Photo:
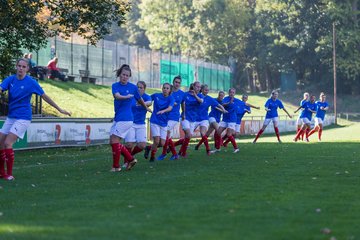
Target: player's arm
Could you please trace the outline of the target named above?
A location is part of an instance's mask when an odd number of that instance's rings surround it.
[[[71,116],[71,112],[69,112],[59,107],[49,96],[44,93],[44,94],[41,95],[42,99],[45,101],[50,105],[56,109],[61,113],[65,115]]]
[[[130,98],[134,96],[135,95],[129,94],[125,96],[119,95],[121,94],[117,92],[117,93],[114,94],[114,98],[118,100],[125,100]]]
[[[297,113],[301,108],[302,110],[302,106],[301,106],[295,110],[294,113]],[[284,109],[285,111],[285,108]]]
[[[247,103],[245,103],[245,105],[259,110],[260,108],[261,107],[257,107],[251,104]]]
[[[147,111],[152,112],[152,111],[149,107],[149,105],[148,107],[141,96],[137,101],[140,105],[144,107]],[[150,105],[151,107],[151,104]]]
[[[285,112],[285,114],[286,112],[289,117],[289,118],[293,118],[292,117],[289,113],[284,107],[283,109]]]
[[[152,105],[152,101],[146,101],[145,104],[148,108],[149,107]]]
[[[181,116],[182,120],[185,120],[185,105],[184,100],[181,104],[181,109],[182,113],[181,111]]]
[[[222,112],[223,113],[227,113],[227,110],[220,104],[219,103],[216,107],[216,109]]]
[[[170,112],[171,111],[173,107],[172,106],[168,106],[167,108],[157,112],[157,114],[163,114],[167,112]]]
[[[198,96],[198,95],[194,93],[193,95],[199,103],[203,103],[204,100]]]

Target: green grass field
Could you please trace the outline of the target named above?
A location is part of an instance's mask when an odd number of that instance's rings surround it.
[[[191,158],[175,161],[160,161],[151,164],[139,156],[139,163],[131,172],[109,173],[112,160],[109,146],[23,151],[17,151],[14,172],[16,180],[12,182],[0,181],[0,239],[189,239],[350,239],[360,239],[360,233],[360,203],[357,198],[360,174],[359,144],[360,123],[324,130],[324,142],[298,143],[291,142],[293,135],[283,136],[284,144],[276,144],[274,136],[269,135],[259,139],[259,143],[255,145],[250,143],[251,139],[247,138],[240,141],[240,154],[232,154],[231,149],[207,157],[202,149],[198,151],[189,151]]]

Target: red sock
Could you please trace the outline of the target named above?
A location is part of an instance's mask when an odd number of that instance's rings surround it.
[[[229,137],[226,135],[225,134],[222,138],[223,141],[227,139]]]
[[[112,145],[111,143],[113,158],[113,168],[119,168],[120,166],[120,160],[121,150],[120,143],[113,143]]]
[[[142,151],[143,149],[139,147],[136,145],[132,151],[131,154],[131,155],[135,156],[134,155]]]
[[[131,154],[132,150],[132,148],[128,147],[126,147],[127,151]]]
[[[306,130],[306,139],[308,139],[310,130],[308,127]]]
[[[127,163],[131,162],[134,158],[133,157],[127,149],[128,148],[126,148],[122,145],[120,143],[121,152],[121,156],[122,154],[124,158],[124,162]]]
[[[277,137],[278,141],[280,141],[280,136],[278,127],[274,127],[275,133]]]
[[[309,132],[308,137],[309,137],[317,131],[317,129],[315,128],[313,129]]]
[[[155,156],[155,155],[157,151],[157,148],[153,149],[151,151],[151,159],[156,157]]]
[[[169,143],[169,138],[166,138],[166,140],[162,150],[162,155],[166,155],[167,153],[167,151]]]
[[[206,148],[206,151],[210,151],[210,149],[208,141],[208,138],[205,134],[202,138],[202,142],[203,141]]]
[[[304,133],[304,130],[301,130],[296,134],[295,139],[296,140],[300,139],[300,135],[301,137]]]
[[[214,136],[215,140],[215,147],[216,149],[220,149],[220,141],[221,137],[216,131]]]
[[[168,139],[168,144],[173,155],[177,155],[177,154],[174,143],[173,142],[171,138]]]
[[[260,130],[257,134],[255,139],[254,140],[255,143],[257,140],[264,131],[265,130],[260,129]]]
[[[322,128],[320,128],[318,132],[318,139],[321,140],[322,132]]]
[[[236,149],[238,148],[238,147],[236,142],[234,138],[234,136],[229,136],[228,138],[231,142],[235,150]]]
[[[190,141],[190,138],[185,138],[181,148],[180,151],[181,155],[184,156],[186,155],[187,148]]]
[[[174,143],[174,146],[178,146],[183,144],[184,140],[185,139],[180,139]]]
[[[197,147],[199,147],[203,144],[201,143],[204,143],[204,139],[202,137],[201,139],[197,145]]]
[[[6,150],[2,149],[0,151],[0,175],[3,177],[7,176],[6,175],[5,168],[6,156],[5,151]]]
[[[5,154],[7,159],[6,163],[7,167],[7,174],[8,176],[12,176],[12,172],[14,161],[14,152],[12,148],[8,149],[5,149]]]
[[[223,144],[225,147],[230,141],[229,137],[227,140],[226,138],[226,140]]]
[[[301,138],[302,141],[304,138],[305,131],[302,131]],[[299,138],[300,140],[300,137]]]

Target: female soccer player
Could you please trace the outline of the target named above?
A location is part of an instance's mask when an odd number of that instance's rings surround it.
[[[275,132],[279,143],[281,143],[280,136],[278,128],[278,114],[277,109],[279,108],[284,110],[287,115],[291,118],[293,118],[292,117],[284,107],[282,102],[278,99],[278,95],[279,95],[278,91],[275,90],[271,92],[271,97],[266,101],[265,105],[266,115],[263,126],[262,127],[256,136],[256,137],[252,143],[256,143],[257,140],[264,131],[268,125],[272,120],[273,123]]]
[[[310,131],[309,136],[318,131],[318,140],[321,141],[322,132],[323,128],[323,123],[325,116],[326,112],[329,108],[329,104],[326,101],[326,95],[322,92],[321,91],[319,101],[316,102],[317,107],[315,119],[315,128]]]
[[[210,105],[212,108],[216,108],[219,110],[223,113],[227,112],[223,106],[217,101],[213,98],[209,96],[208,97],[209,90],[208,85],[205,84],[201,86],[201,91],[200,91],[203,97],[203,102],[200,106],[198,112],[199,112],[196,125],[200,127],[200,133],[202,138],[201,139],[199,143],[195,146],[195,150],[198,150],[199,146],[203,143],[204,143],[206,150],[207,155],[210,155],[210,149],[208,141],[208,136],[206,135],[208,127],[209,127],[209,117],[208,112]]]
[[[298,116],[296,124],[297,124],[297,132],[299,132],[301,128],[303,123],[301,119],[302,110],[301,112],[300,110],[299,116]],[[303,95],[303,99],[301,101],[299,106],[302,106],[304,102],[309,101],[309,93],[307,92],[306,91]],[[301,137],[303,140],[303,135]]]
[[[147,111],[143,106],[134,101],[133,100],[132,111],[134,117],[133,124],[131,128],[125,138],[126,147],[131,154],[133,156],[138,153],[142,151],[146,146],[147,140],[147,136],[145,120]],[[151,97],[145,93],[146,88],[146,84],[144,81],[140,81],[136,84],[140,95],[144,101],[147,107],[150,107],[152,103]],[[134,146],[136,142],[136,146]]]
[[[114,122],[110,130],[110,143],[112,148],[113,160],[112,172],[117,172],[121,171],[120,162],[120,155],[124,155],[124,161],[127,166],[126,170],[131,170],[137,161],[125,147],[120,143],[126,136],[128,132],[131,128],[133,124],[133,120],[132,105],[133,98],[148,111],[152,112],[146,105],[144,101],[139,94],[138,89],[135,85],[129,82],[129,78],[131,77],[131,69],[128,64],[123,64],[116,72],[116,76],[120,80],[112,85],[112,93],[114,97],[114,109],[115,113]]]
[[[9,112],[6,120],[0,131],[0,176],[6,180],[14,180],[12,169],[13,169],[14,157],[13,145],[19,137],[21,139],[24,137],[25,133],[31,122],[32,117],[31,100],[32,94],[36,94],[41,96],[43,100],[47,102],[61,113],[70,116],[71,113],[61,108],[48,96],[45,93],[38,83],[27,74],[29,67],[29,63],[27,59],[19,59],[16,64],[16,74],[8,77],[0,84],[0,92],[8,91],[9,99]],[[6,163],[6,173],[5,170],[5,161]]]
[[[175,127],[178,123],[180,119],[180,107],[182,106],[183,109],[183,100],[185,93],[180,89],[181,83],[181,75],[177,76],[173,79],[173,87],[171,95],[173,96],[175,102],[173,107],[171,111],[169,112],[168,116],[169,122],[168,120],[167,133],[167,138],[163,147],[162,154],[156,159],[160,160],[164,160],[166,156],[169,148],[172,153],[172,157],[171,155],[170,160],[174,160],[179,158],[179,157],[176,151],[175,146],[171,137],[173,137],[171,135]]]
[[[187,157],[186,151],[191,138],[196,126],[196,121],[198,117],[200,105],[205,101],[201,98],[204,97],[199,93],[200,91],[201,86],[200,82],[196,81],[196,82],[192,83],[189,90],[184,96],[184,113],[182,117],[183,119],[182,123],[182,127],[185,133],[185,138],[183,143],[179,151],[179,155],[183,157]]]
[[[165,143],[167,135],[168,114],[172,109],[174,105],[174,99],[171,95],[171,85],[168,83],[164,83],[162,87],[162,93],[157,93],[150,95],[153,102],[153,112],[150,119],[150,124],[151,132],[153,139],[153,143],[151,149],[151,153],[150,162],[153,162],[155,159],[155,155],[157,151],[158,146],[163,146]]]
[[[296,135],[295,140],[294,138],[295,143],[300,137],[302,135],[306,132],[306,141],[309,142],[308,137],[313,112],[314,113],[316,113],[316,107],[317,107],[315,103],[315,97],[313,94],[310,98],[310,101],[302,103],[304,104],[298,108],[294,113],[295,113],[301,109],[303,109],[302,113],[301,114],[301,119],[303,123],[303,124],[300,130]]]

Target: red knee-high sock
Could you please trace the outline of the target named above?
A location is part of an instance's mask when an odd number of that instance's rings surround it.
[[[224,135],[222,138],[223,142],[224,141],[229,137],[226,135]]]
[[[185,138],[181,148],[180,151],[181,155],[184,156],[186,155],[187,148],[190,141],[190,138]]]
[[[309,133],[308,136],[309,137],[317,131],[317,128],[312,129]]]
[[[168,141],[168,146],[169,146],[171,151],[173,155],[176,155],[177,154],[174,143],[173,142],[171,138],[169,138]]]
[[[205,139],[201,138],[197,145],[197,147],[199,147],[203,144],[201,143],[204,143],[204,140]]]
[[[205,134],[202,138],[202,142],[203,141],[206,148],[206,151],[210,151],[210,149],[208,141],[208,138]]]
[[[122,145],[120,144],[121,151],[121,155],[123,155],[124,159],[124,163],[128,163],[130,162],[134,159],[133,157],[127,149],[128,148],[126,148]]]
[[[131,155],[134,155],[142,151],[143,149],[137,146],[135,146],[131,153]]]
[[[296,140],[300,139],[300,138],[304,133],[306,131],[303,130],[301,130],[296,134],[295,139]]]
[[[235,149],[239,148],[238,147],[236,142],[234,136],[230,135],[232,136],[229,136],[228,138],[231,142],[234,148]]]
[[[264,131],[265,130],[260,129],[256,136],[254,140],[255,143],[257,140],[261,135]]]
[[[111,143],[113,158],[113,168],[119,168],[120,166],[120,162],[121,150],[120,143],[113,143],[112,145]]]
[[[184,138],[180,139],[174,143],[174,146],[182,145],[184,143],[184,139],[182,139]]]
[[[230,141],[230,139],[228,137],[225,142],[223,144],[225,147]]]
[[[274,127],[275,133],[277,137],[278,141],[280,141],[280,136],[278,127]]]
[[[12,176],[12,172],[14,161],[14,152],[12,148],[8,148],[10,149],[5,149],[6,161],[7,170],[7,174],[8,176]]]
[[[323,129],[321,127],[318,132],[318,139],[321,140],[322,133]]]
[[[169,138],[167,137],[164,145],[162,151],[162,155],[166,155],[167,153],[167,151],[169,143]]]
[[[305,132],[306,134],[306,139],[308,139],[310,130],[308,127]]]
[[[220,149],[220,143],[221,135],[219,135],[216,131],[214,135],[215,141],[215,147],[216,149]]]
[[[301,135],[301,140],[305,139],[304,138],[305,131],[303,131]],[[300,140],[300,137],[299,138]]]
[[[155,149],[151,149],[151,159],[155,158],[155,155],[157,151],[157,146]]]
[[[128,147],[125,148],[128,150],[129,154],[130,153],[132,152],[132,148]]]
[[[3,177],[7,176],[6,175],[5,168],[6,156],[5,151],[6,150],[2,149],[0,151],[0,175]]]

